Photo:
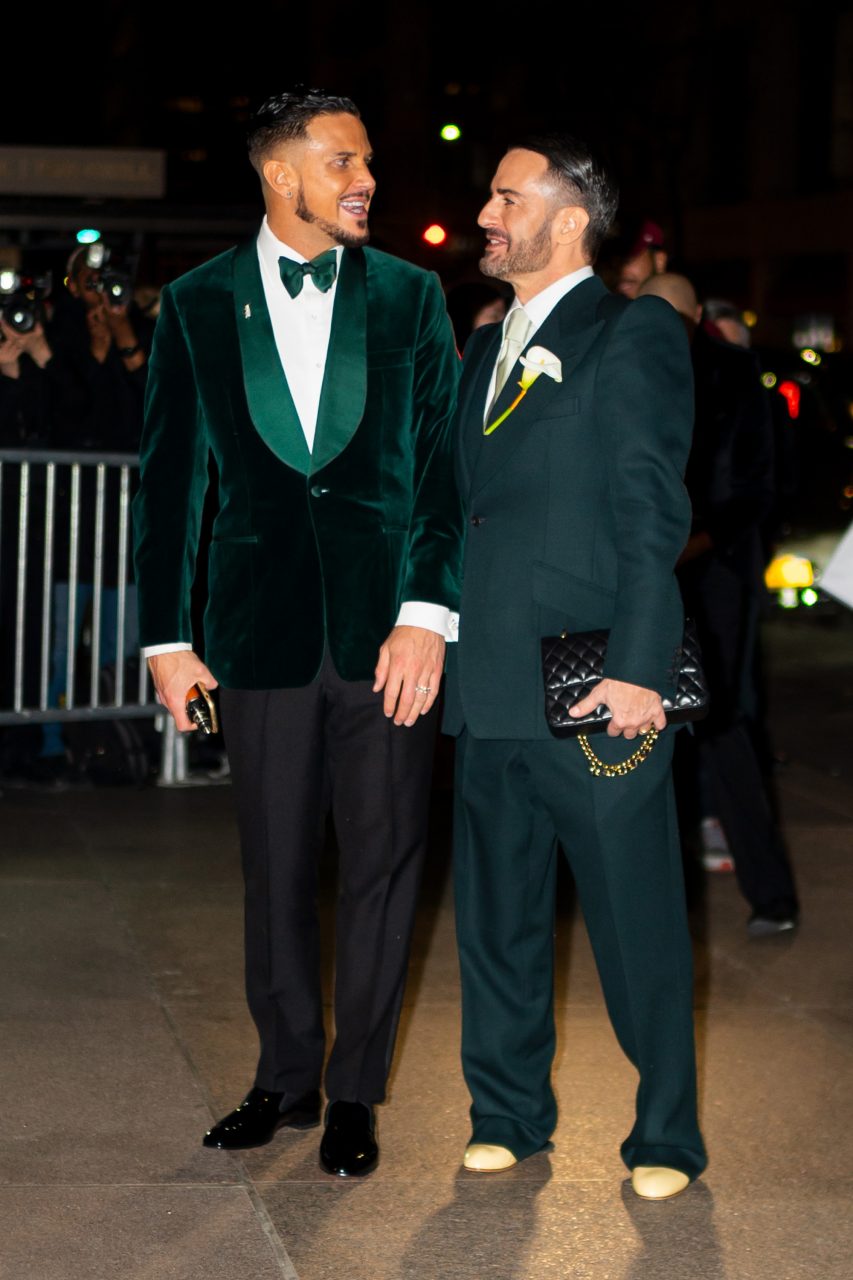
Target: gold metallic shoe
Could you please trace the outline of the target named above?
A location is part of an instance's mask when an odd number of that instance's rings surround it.
[[[469,1171],[482,1172],[498,1172],[508,1169],[517,1163],[516,1157],[506,1147],[490,1144],[472,1143],[466,1149],[463,1160],[463,1167]]]
[[[631,1179],[634,1192],[642,1198],[653,1200],[670,1198],[682,1192],[689,1184],[690,1178],[681,1171],[666,1167],[638,1166],[633,1169]]]

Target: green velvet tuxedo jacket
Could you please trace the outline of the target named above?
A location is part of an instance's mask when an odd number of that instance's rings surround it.
[[[488,387],[501,342],[501,326],[489,326],[475,332],[466,348],[457,415],[457,475],[468,520],[458,643],[449,647],[444,730],[457,735],[465,726],[476,738],[547,739],[539,639],[559,632],[611,628],[605,675],[665,693],[672,691],[683,629],[682,605],[673,570],[690,530],[690,507],[682,479],[691,440],[693,407],[690,355],[683,323],[667,302],[647,296],[629,304],[612,296],[596,276],[571,289],[530,340],[561,359],[562,383],[541,374],[518,406],[494,433],[484,437],[483,416]],[[517,396],[521,365],[516,366],[489,417],[492,422]]]
[[[342,679],[372,679],[378,653],[404,599],[458,607],[462,516],[454,478],[450,432],[460,367],[437,276],[370,248],[343,250],[313,452],[309,452],[277,352],[253,240],[188,273],[164,289],[150,363],[139,492],[133,505],[142,646],[191,640],[190,599],[211,456],[218,474],[218,501],[209,556],[209,600],[205,616],[205,659],[218,680],[231,689],[303,686],[317,675],[326,644]]]

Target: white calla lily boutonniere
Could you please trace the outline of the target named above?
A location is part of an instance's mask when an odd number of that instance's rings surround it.
[[[562,382],[561,360],[546,348],[539,346],[532,346],[520,360],[523,367],[523,373],[518,385],[521,389],[519,394],[506,410],[495,421],[484,428],[484,435],[489,435],[497,429],[515,409],[538,378],[543,373],[557,382]]]

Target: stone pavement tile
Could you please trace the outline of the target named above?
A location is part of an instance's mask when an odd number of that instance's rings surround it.
[[[785,830],[794,825],[819,829],[845,821],[853,823],[853,790],[848,766],[842,771],[831,772],[834,766],[826,762],[818,765],[811,759],[794,758],[775,776],[774,785]],[[774,735],[774,741],[779,749],[797,750],[796,741],[786,741],[785,735]],[[847,728],[844,756],[849,755],[850,726]]]
[[[0,801],[0,823],[3,833],[0,855],[0,882],[12,879],[37,880],[98,879],[98,872],[91,859],[86,834],[73,822],[52,812],[8,803],[4,796]]]
[[[242,889],[235,884],[200,879],[189,888],[174,880],[157,878],[148,883],[114,882],[111,889],[112,898],[132,937],[141,961],[162,999],[193,997],[202,1000],[211,1008],[243,999],[244,982]]]
[[[213,1113],[217,1118],[236,1106],[252,1086],[258,1055],[258,1037],[243,996],[231,1002],[219,1001],[213,1006],[200,999],[170,998],[165,1005],[170,1021],[180,1042],[207,1097]]]
[[[278,1245],[278,1255],[244,1187],[86,1187],[55,1188],[33,1187],[0,1190],[0,1276],[7,1280],[295,1280],[295,1274]]]
[[[103,997],[107,1000],[149,996],[150,990],[129,933],[114,908],[113,900],[103,885],[94,880],[40,881],[10,880],[3,884],[2,928],[0,932],[0,966],[3,999],[47,1000]]]
[[[843,1222],[850,1186],[813,1196],[806,1187],[772,1198],[757,1192],[744,1201],[737,1186],[715,1189],[700,1180],[673,1201],[654,1204],[636,1199],[624,1177],[602,1182],[549,1180],[546,1157],[534,1157],[541,1165],[538,1179],[520,1178],[518,1169],[489,1177],[462,1173],[412,1181],[383,1178],[381,1170],[363,1183],[331,1184],[322,1188],[287,1184],[261,1188],[263,1198],[302,1280],[403,1280],[644,1280],[807,1280],[847,1280],[849,1273]]]
[[[121,881],[150,883],[161,880],[177,883],[185,893],[198,883],[224,881],[239,886],[241,882],[238,840],[231,787],[211,787],[168,790],[153,788],[126,794],[126,804],[122,809],[107,800],[93,812],[93,853],[101,859],[102,869],[112,883]]]
[[[738,1002],[829,1007],[850,1006],[853,1002],[853,967],[850,962],[850,922],[853,909],[853,892],[844,886],[812,888],[803,876],[801,924],[796,931],[773,937],[757,939],[749,938],[743,923],[722,910],[715,911],[714,935],[711,950],[711,990],[722,981],[737,984],[737,975],[744,984]]]
[[[2,821],[2,863],[3,867],[18,854],[58,851],[65,853],[75,848],[88,848],[88,842],[85,830],[73,817],[73,800],[69,792],[44,792],[3,790],[0,794],[0,817]]]
[[[838,1177],[853,1177],[853,1096],[849,1087],[853,1066],[852,1050],[813,1019],[785,1010],[718,1010],[707,1020],[701,1040],[700,1071],[701,1114],[710,1160],[708,1176],[717,1185],[739,1185],[745,1193],[772,1196],[800,1187],[830,1195]]]
[[[72,1001],[0,1001],[0,1042],[3,1046],[4,1125],[0,1131],[0,1182],[16,1184],[100,1184],[150,1182],[235,1182],[237,1172],[201,1147],[201,1136],[210,1125],[210,1115],[199,1087],[174,1038],[161,1009],[152,1001],[77,997]]]

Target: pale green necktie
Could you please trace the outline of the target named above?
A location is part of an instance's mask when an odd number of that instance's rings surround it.
[[[495,388],[489,411],[490,415],[516,363],[528,340],[533,326],[524,309],[518,306],[510,312],[506,322],[503,351],[496,367]]]

